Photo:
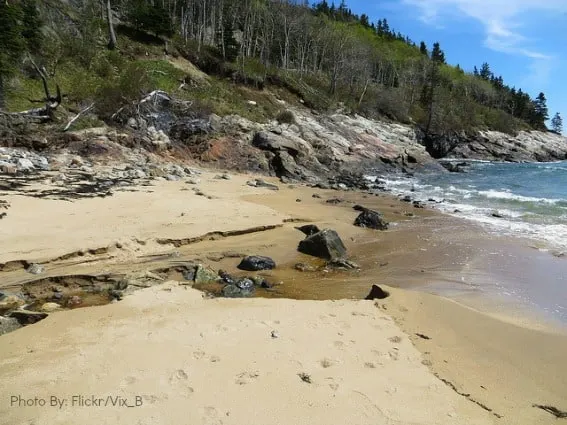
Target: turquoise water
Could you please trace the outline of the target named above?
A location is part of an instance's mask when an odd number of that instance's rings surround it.
[[[543,242],[549,249],[567,250],[567,162],[547,163],[527,163],[519,164],[509,163],[469,162],[465,173],[439,173],[418,175],[413,178],[385,179],[384,184],[395,193],[411,195],[414,199],[435,201],[438,208],[449,213],[486,224],[487,228],[502,233],[528,237]]]

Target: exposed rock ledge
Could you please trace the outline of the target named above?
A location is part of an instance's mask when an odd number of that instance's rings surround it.
[[[530,132],[522,131],[515,136],[493,131],[479,132],[477,136],[467,137],[466,139],[456,140],[456,145],[446,156],[450,158],[455,158],[515,162],[545,162],[567,160],[567,138],[551,132],[532,131]]]

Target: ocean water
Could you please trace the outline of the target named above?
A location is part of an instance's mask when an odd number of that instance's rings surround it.
[[[479,253],[471,274],[463,273],[460,279],[484,293],[499,295],[517,305],[522,305],[542,313],[547,317],[567,325],[567,162],[543,163],[501,163],[474,161],[468,161],[465,173],[441,173],[417,175],[413,177],[367,177],[399,196],[411,195],[412,200],[419,200],[446,213],[479,223],[488,232],[499,236],[521,237],[524,242],[512,248],[496,248]],[[530,239],[526,245],[525,238]]]
[[[465,173],[441,173],[417,175],[411,178],[407,177],[378,179],[384,186],[395,194],[410,195],[414,199],[426,202],[447,213],[485,224],[487,230],[509,235],[527,237],[542,243],[542,247],[558,252],[567,251],[567,162],[543,163],[500,163],[475,161],[469,162]]]

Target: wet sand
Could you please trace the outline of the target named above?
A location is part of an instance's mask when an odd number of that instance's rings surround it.
[[[532,404],[549,404],[565,410],[567,335],[561,328],[513,302],[502,302],[498,292],[518,275],[530,280],[548,279],[550,268],[527,241],[513,241],[488,235],[480,227],[431,211],[418,209],[385,195],[376,196],[280,185],[280,192],[244,186],[249,176],[236,176],[230,181],[216,180],[208,173],[200,186],[213,200],[192,194],[184,183],[160,183],[147,194],[119,194],[104,200],[83,200],[64,207],[46,201],[30,210],[27,200],[10,199],[12,206],[2,225],[18,224],[9,232],[10,252],[2,252],[2,261],[52,259],[73,251],[108,246],[108,251],[48,262],[45,276],[76,273],[122,273],[167,267],[193,259],[234,273],[238,259],[219,255],[228,252],[273,256],[279,268],[264,273],[272,282],[283,281],[266,297],[306,299],[363,299],[372,284],[388,285],[393,295],[376,306],[370,301],[340,301],[348,311],[340,314],[343,331],[332,316],[337,304],[329,302],[266,300],[202,300],[191,291],[174,286],[164,293],[159,287],[143,290],[114,305],[57,313],[37,324],[0,337],[0,378],[9,383],[10,392],[49,387],[59,391],[84,391],[87,387],[80,380],[90,373],[101,378],[101,368],[108,368],[115,376],[94,387],[101,391],[134,391],[125,382],[144,371],[164,383],[162,397],[154,400],[146,423],[164,423],[177,417],[174,412],[181,404],[175,375],[190,375],[181,364],[198,365],[177,350],[209,351],[223,345],[223,356],[243,358],[272,355],[271,351],[250,351],[240,346],[232,351],[217,339],[189,348],[171,343],[194,328],[206,328],[210,315],[222,316],[226,308],[236,316],[221,317],[218,326],[242,319],[229,338],[237,342],[243,327],[265,322],[274,327],[274,317],[294,319],[277,328],[297,337],[287,348],[295,355],[287,374],[297,376],[292,364],[314,364],[307,353],[320,342],[348,329],[358,332],[339,356],[349,374],[339,378],[350,390],[342,395],[317,393],[329,411],[290,409],[276,423],[302,423],[297,414],[313,423],[390,423],[494,423],[537,424],[556,423],[556,418]],[[387,350],[369,347],[384,336],[383,330],[366,328],[360,317],[384,320],[391,316],[421,354],[402,354],[409,363],[387,377],[393,387],[384,389],[373,377],[362,392],[352,376],[367,376],[368,368],[357,371],[355,364],[374,349],[390,357]],[[350,258],[361,266],[360,272],[300,272],[292,268],[297,262],[318,262],[295,251],[303,236],[289,219],[337,229],[348,249]],[[250,416],[252,411],[241,408],[237,393],[229,417],[217,404],[217,395],[202,379],[198,397],[189,402],[193,409],[192,423],[237,423],[247,415],[247,423],[272,423],[268,415]],[[392,224],[389,231],[379,232],[353,226],[355,202],[382,211]],[[11,410],[5,403],[7,392],[3,390],[0,411],[15,421],[35,416],[45,423],[69,423],[75,412],[70,408],[56,415],[43,410]],[[147,367],[96,361],[107,349],[120,356],[139,345],[141,350],[150,350]],[[159,243],[158,239],[182,240],[216,231],[251,229],[259,225],[275,227],[268,230],[227,237],[217,235],[181,246]],[[145,346],[155,332],[167,334],[163,342],[181,369],[154,366],[160,362],[160,350]],[[21,281],[35,278],[20,269],[2,272],[2,287],[16,288]],[[275,391],[274,397],[294,403],[278,392],[281,376],[267,381],[246,396]],[[96,423],[110,423],[117,418],[133,421],[136,415],[105,411]],[[139,330],[135,318],[141,310],[145,317],[160,317]],[[567,261],[547,255],[559,276]],[[228,369],[219,376],[217,386],[223,386],[236,370]],[[53,375],[48,372],[60,350],[65,354]],[[22,237],[25,222],[42,231]],[[436,402],[451,406],[448,412],[437,411]],[[334,196],[344,201],[334,206],[325,202]],[[277,366],[261,363],[262,375]],[[113,335],[126,340],[112,349]],[[364,394],[363,400],[352,401],[353,391]],[[75,373],[67,365],[82,359]],[[347,403],[340,416],[333,406]],[[382,373],[392,365],[383,361],[379,368]],[[516,260],[506,262],[496,252]],[[96,335],[103,339],[95,351]],[[535,270],[528,259],[542,266]],[[41,210],[41,221],[32,219]],[[424,396],[429,407],[419,404]],[[125,318],[116,323],[108,317]],[[387,398],[399,391],[397,400]],[[92,219],[100,224],[91,230]],[[265,398],[266,407],[276,408]],[[321,307],[325,314],[313,315]],[[351,313],[363,309],[363,316]],[[76,214],[88,210],[92,214]]]

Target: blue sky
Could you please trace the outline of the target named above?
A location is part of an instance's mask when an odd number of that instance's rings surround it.
[[[470,72],[476,64],[478,68],[484,62],[488,62],[495,75],[502,75],[506,84],[520,88],[534,97],[541,91],[546,94],[550,117],[560,111],[567,128],[567,0],[346,0],[347,4],[355,14],[366,13],[374,23],[381,18],[387,18],[390,26],[408,36],[417,43],[423,40],[430,46],[438,40],[445,53],[448,63],[457,64]],[[335,0],[337,6],[341,0]]]

